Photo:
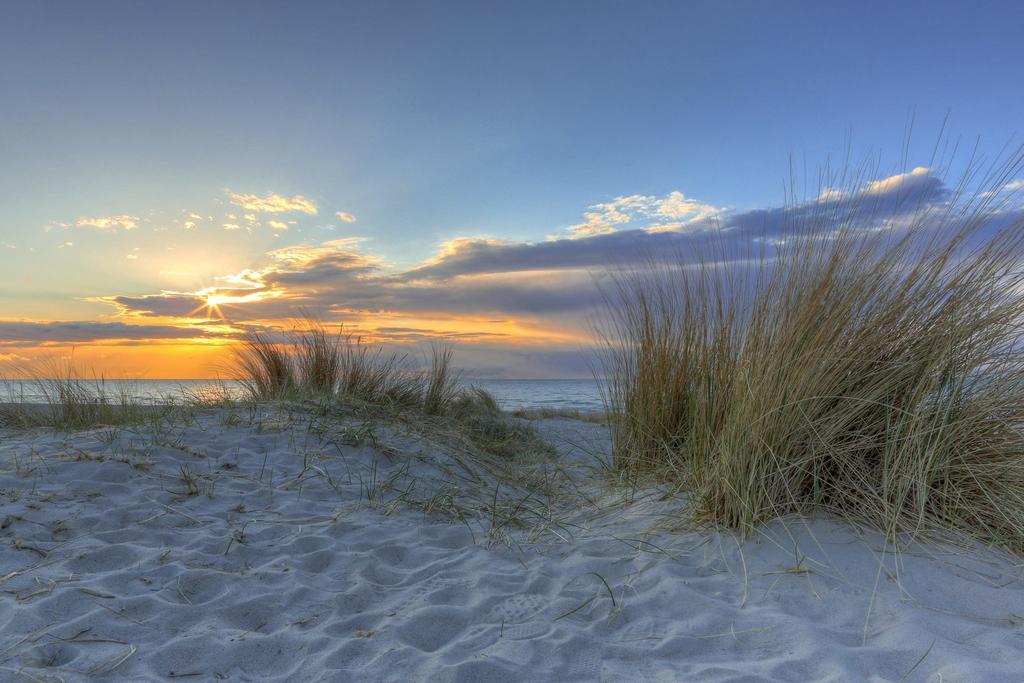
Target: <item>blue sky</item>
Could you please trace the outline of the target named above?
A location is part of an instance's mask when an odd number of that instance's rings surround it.
[[[414,270],[458,237],[533,243],[570,236],[593,206],[632,196],[681,199],[714,212],[779,207],[791,156],[800,174],[842,157],[848,137],[854,160],[880,154],[884,169],[898,171],[908,119],[916,119],[906,167],[926,166],[944,117],[951,114],[947,134],[990,155],[1020,137],[1024,111],[1019,38],[1024,9],[1016,3],[821,3],[713,2],[463,3],[43,2],[7,4],[0,25],[0,264],[9,282],[0,288],[0,320],[133,322],[99,298],[199,290],[246,269],[263,268],[274,250],[342,243],[375,260],[386,273]],[[231,195],[308,199],[318,212],[263,212],[247,223],[247,209]],[[81,219],[132,216],[134,227],[80,228]]]

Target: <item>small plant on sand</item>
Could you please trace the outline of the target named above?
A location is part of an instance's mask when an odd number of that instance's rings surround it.
[[[197,475],[186,465],[181,465],[179,469],[180,471],[180,482],[184,485],[186,495],[191,496],[197,496],[201,491]]]
[[[604,385],[613,428],[614,467],[624,472],[674,481],[691,491],[697,514],[706,520],[743,529],[782,515],[822,510],[874,525],[891,535],[928,529],[954,530],[1024,551],[1024,268],[1024,220],[1007,206],[1002,186],[1022,167],[1018,156],[992,170],[976,191],[968,188],[974,169],[941,201],[915,202],[913,187],[884,195],[862,175],[786,212],[790,219],[780,232],[757,241],[753,252],[730,253],[725,234],[710,235],[706,252],[651,263],[647,269],[613,272],[605,324]],[[904,182],[911,173],[886,182]]]

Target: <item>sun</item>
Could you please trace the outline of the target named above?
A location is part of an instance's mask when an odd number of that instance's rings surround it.
[[[201,291],[196,293],[202,298],[201,303],[189,312],[188,316],[192,317],[200,315],[209,319],[215,319],[224,320],[225,316],[221,310],[221,305],[228,303],[229,297],[212,292],[208,293]]]
[[[206,296],[205,305],[206,310],[214,316],[220,319],[224,318],[220,305],[227,302],[227,297],[215,294]]]
[[[280,296],[280,292],[262,289],[245,293],[239,293],[235,290],[224,291],[213,287],[209,287],[195,291],[194,295],[198,301],[198,305],[188,313],[189,317],[203,316],[209,319],[228,320],[223,309],[239,305],[252,303]]]

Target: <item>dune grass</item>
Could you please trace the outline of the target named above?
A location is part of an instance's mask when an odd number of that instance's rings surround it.
[[[25,403],[22,396],[10,396],[0,409],[0,422],[9,425],[24,427],[44,426],[67,431],[86,429],[101,425],[114,426],[141,422],[165,411],[168,407],[143,404],[131,396],[128,386],[100,375],[83,378],[71,361],[65,363],[51,362],[30,370],[24,370],[26,384],[34,395],[42,398],[43,405]]]
[[[252,398],[266,400],[285,398],[294,394],[299,390],[294,356],[288,344],[273,341],[263,332],[253,329],[247,331],[240,345],[235,349],[234,358],[235,365],[233,376]]]
[[[534,460],[553,457],[553,450],[528,423],[501,411],[494,397],[483,388],[462,384],[460,371],[455,367],[453,349],[439,345],[431,346],[428,368],[420,370],[410,367],[405,356],[390,354],[366,344],[359,337],[341,332],[332,335],[317,320],[307,317],[294,330],[280,334],[283,341],[273,341],[264,333],[253,332],[246,336],[236,354],[235,377],[245,388],[251,400],[318,400],[327,404],[346,405],[367,416],[390,420],[398,417],[419,431],[462,443],[465,447],[507,460],[517,459]]]
[[[498,409],[494,398],[478,387],[465,387],[460,383],[461,373],[453,366],[453,350],[443,346],[431,346],[430,365],[425,371],[411,368],[406,356],[386,353],[364,343],[362,339],[341,330],[333,335],[317,320],[308,317],[294,329],[280,334],[280,341],[274,340],[265,332],[250,330],[235,351],[233,375],[251,399],[262,400],[320,398],[351,398],[371,404],[418,410],[427,415],[447,415],[464,410],[468,404],[482,404],[488,409]]]
[[[323,326],[315,325],[296,338],[294,349],[295,381],[307,391],[316,394],[331,394],[336,390],[342,367],[342,359],[339,352],[341,341],[339,337],[328,334]]]
[[[1024,550],[1024,273],[1024,223],[999,207],[997,187],[1020,168],[1019,157],[989,173],[979,190],[966,191],[968,175],[945,206],[920,208],[899,221],[862,192],[853,205],[821,198],[796,215],[781,238],[755,252],[731,253],[719,235],[702,254],[652,262],[646,269],[613,273],[602,327],[604,387],[613,433],[613,467],[622,476],[668,480],[689,491],[699,519],[744,530],[781,515],[824,511],[881,528],[893,538],[907,531],[954,530],[1020,551]],[[846,197],[854,197],[863,184],[849,182]]]

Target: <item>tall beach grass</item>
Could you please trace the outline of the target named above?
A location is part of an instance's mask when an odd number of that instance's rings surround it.
[[[360,337],[343,332],[331,333],[316,319],[308,317],[291,329],[272,338],[267,332],[253,330],[246,334],[234,354],[233,375],[253,400],[267,400],[299,398],[352,398],[371,404],[402,408],[414,408],[428,415],[444,415],[466,410],[469,405],[479,406],[486,411],[497,404],[482,389],[461,386],[459,371],[453,367],[453,350],[443,346],[431,346],[428,368],[422,370],[411,367],[406,356],[387,353],[364,342]]]
[[[795,210],[779,234],[739,248],[726,231],[710,237],[703,252],[651,260],[647,268],[612,271],[602,323],[604,389],[613,431],[613,467],[626,476],[672,481],[691,493],[695,511],[702,520],[746,530],[778,516],[824,511],[881,528],[894,538],[906,531],[951,530],[1024,551],[1024,222],[1007,209],[999,189],[1021,169],[1019,154],[983,175],[970,170],[944,201],[912,207],[882,202],[864,190],[865,179],[848,177],[842,192],[829,191]]]

